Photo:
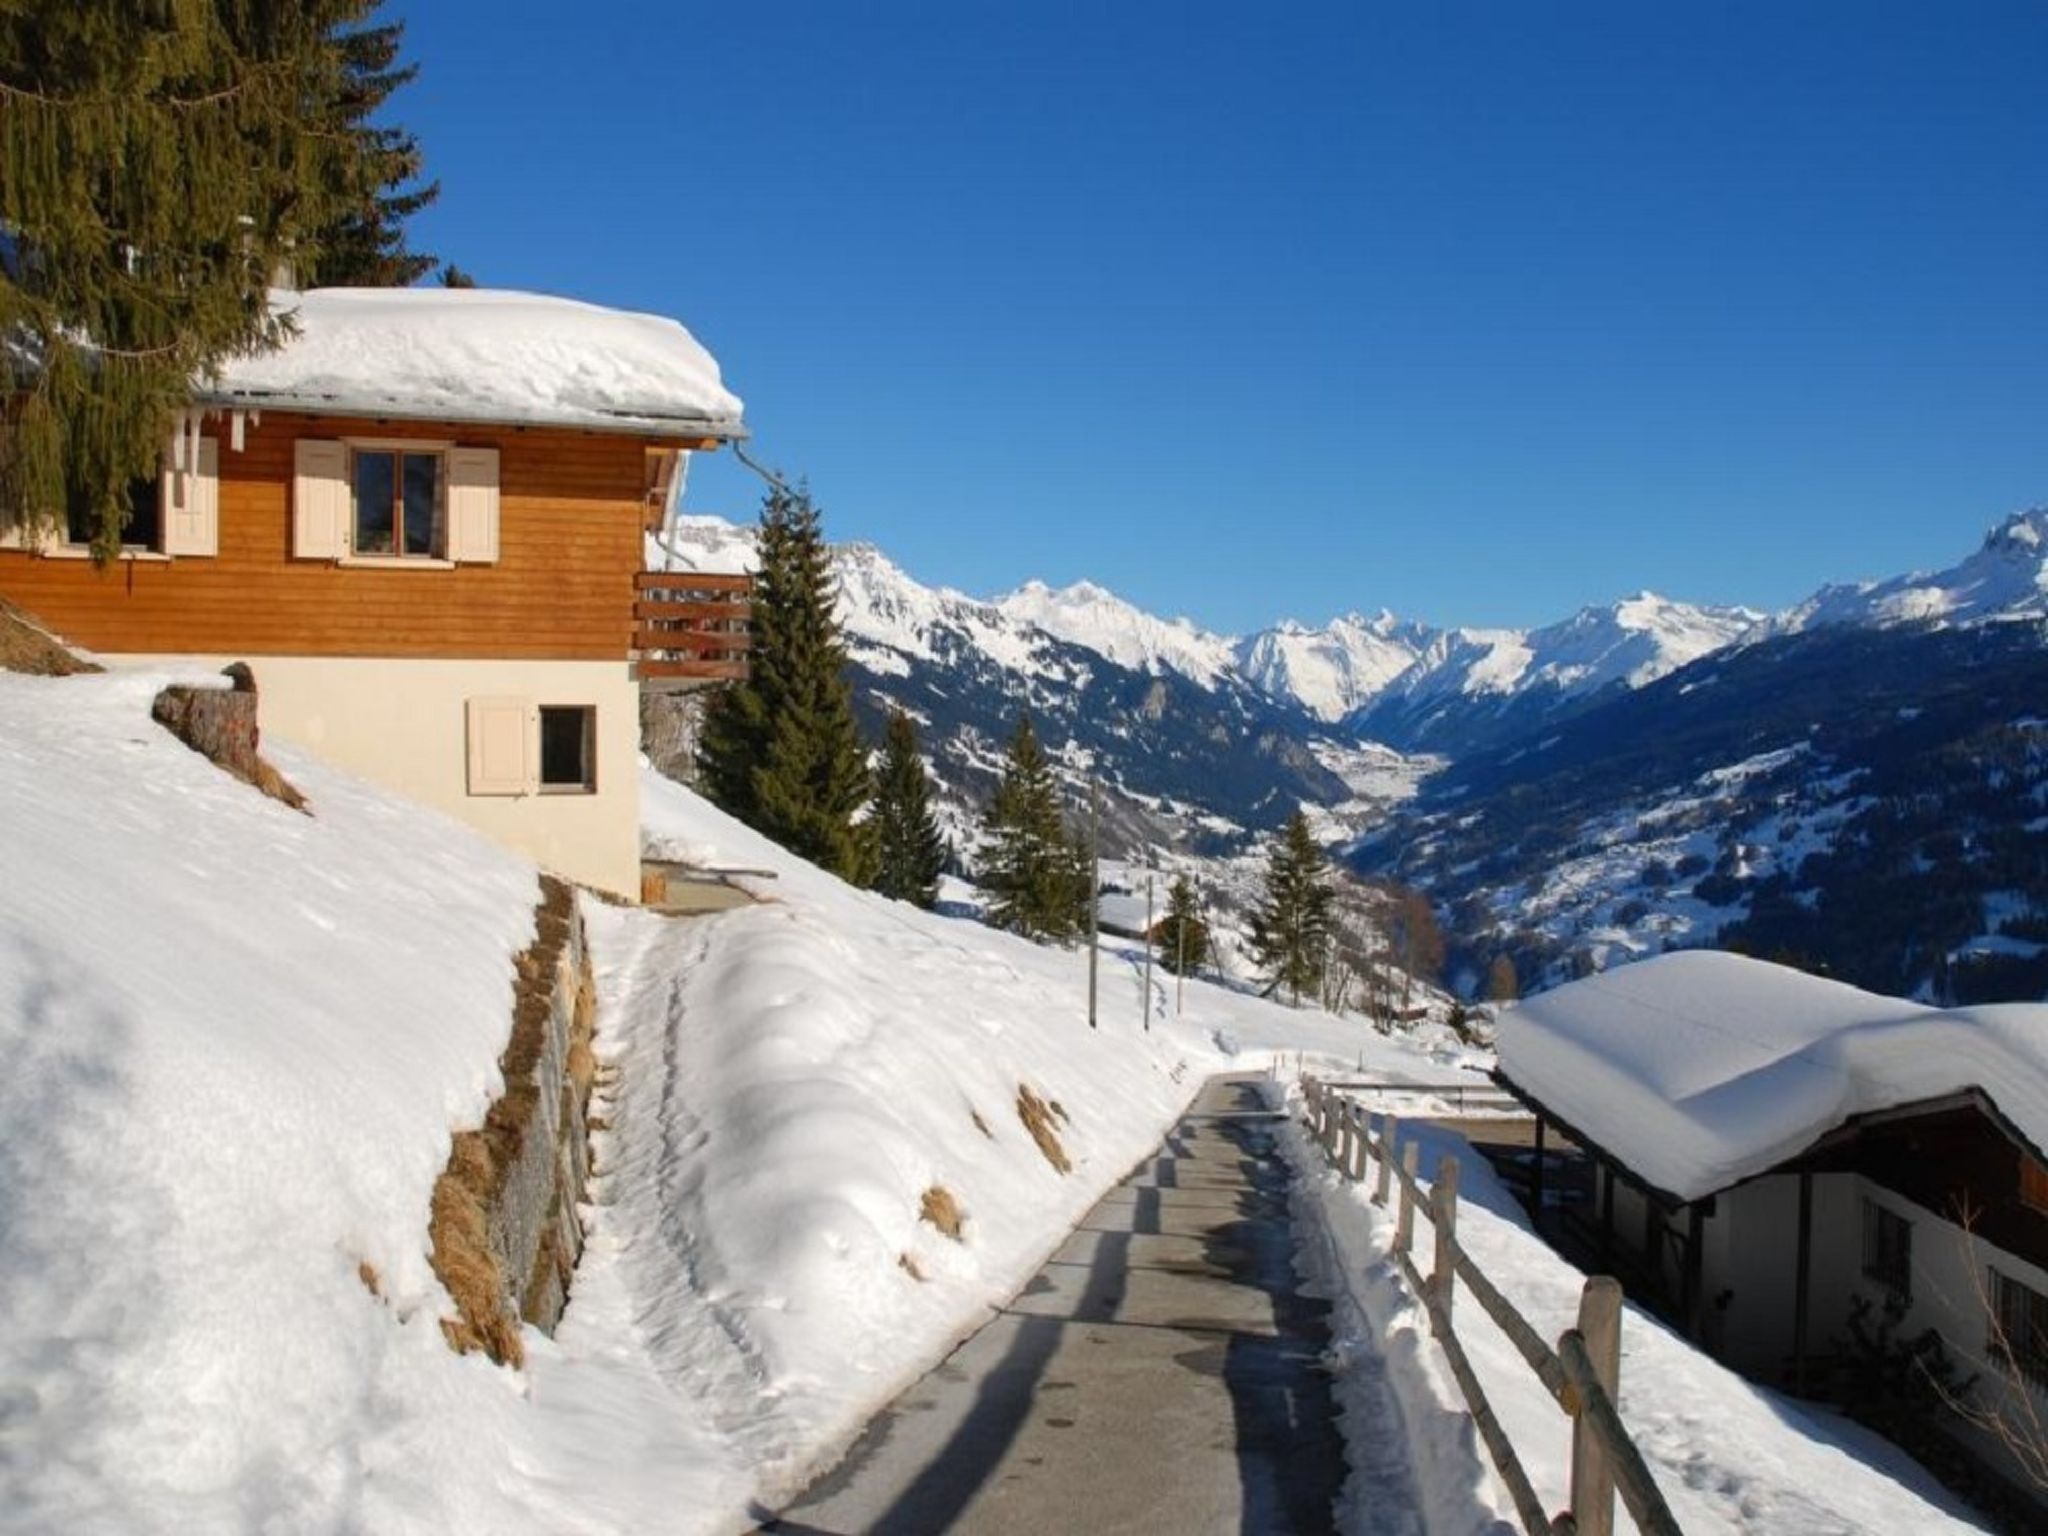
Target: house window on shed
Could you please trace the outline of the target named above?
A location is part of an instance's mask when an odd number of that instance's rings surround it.
[[[591,706],[543,706],[539,707],[540,769],[539,786],[542,793],[593,793],[596,788],[595,708]]]
[[[1865,1276],[1878,1281],[1900,1297],[1910,1297],[1911,1244],[1912,1224],[1894,1211],[1866,1197],[1862,1203],[1863,1245],[1862,1270]]]
[[[1992,1272],[1997,1327],[1989,1342],[1992,1355],[2004,1358],[2019,1372],[2034,1383],[2048,1385],[2048,1297],[1996,1270]]]
[[[409,452],[392,449],[357,448],[353,451],[351,473],[354,507],[353,553],[359,556],[439,557],[446,547],[443,457],[439,452]]]

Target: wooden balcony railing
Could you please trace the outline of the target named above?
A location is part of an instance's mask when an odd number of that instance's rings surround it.
[[[638,674],[645,682],[741,680],[748,675],[747,653],[751,645],[752,580],[751,576],[692,572],[639,572],[636,577],[634,648],[639,653]]]

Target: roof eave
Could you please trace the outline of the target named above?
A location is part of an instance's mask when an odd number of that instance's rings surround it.
[[[682,441],[734,442],[747,440],[750,435],[743,422],[727,418],[591,413],[546,413],[422,406],[400,401],[318,395],[297,395],[287,391],[237,391],[204,387],[194,392],[193,403],[203,409],[288,412],[300,414],[519,428],[539,427]]]

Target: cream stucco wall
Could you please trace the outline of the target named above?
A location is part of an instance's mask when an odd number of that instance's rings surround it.
[[[214,668],[244,659],[257,677],[260,729],[317,753],[349,771],[455,815],[565,878],[637,900],[639,890],[638,689],[627,662],[463,660],[257,656],[192,658],[156,656],[106,656],[111,663],[157,667],[189,661]],[[539,705],[590,705],[596,708],[596,792],[477,796],[468,793],[467,700],[481,697],[520,697]]]

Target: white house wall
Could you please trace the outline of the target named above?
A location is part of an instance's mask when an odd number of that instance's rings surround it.
[[[451,813],[564,877],[633,899],[639,894],[638,688],[625,661],[511,661],[259,656],[245,658],[216,657],[112,656],[113,664],[161,667],[193,663],[213,670],[244,658],[257,678],[260,730],[313,751],[348,771]],[[596,792],[473,796],[468,785],[467,702],[476,697],[524,698],[538,705],[595,706]]]
[[[1985,1243],[1957,1224],[1854,1173],[1814,1174],[1807,1348],[1812,1356],[1829,1354],[1847,1340],[1851,1299],[1860,1294],[1881,1306],[1884,1286],[1863,1273],[1862,1201],[1867,1198],[1912,1222],[1911,1303],[1896,1332],[1902,1339],[1935,1327],[1944,1340],[1960,1381],[1978,1375],[1983,1393],[2000,1394],[2006,1372],[1986,1354],[1991,1269],[2048,1295],[2048,1270]],[[1760,1381],[1778,1383],[1791,1359],[1794,1335],[1798,1216],[1798,1177],[1783,1173],[1757,1179],[1717,1196],[1716,1213],[1706,1221],[1703,1260],[1706,1342],[1718,1357]],[[1956,1424],[1957,1435],[1994,1466],[2019,1481],[2019,1467],[1991,1435]],[[2030,1388],[2037,1422],[2048,1423],[2048,1392]]]

